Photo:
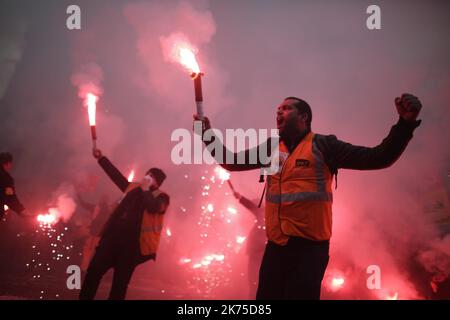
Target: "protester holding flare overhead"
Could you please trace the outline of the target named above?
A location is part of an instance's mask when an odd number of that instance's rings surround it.
[[[311,131],[312,111],[307,101],[294,97],[289,97],[283,100],[276,110],[276,119],[280,137],[279,147],[279,171],[267,177],[267,192],[265,200],[265,221],[268,240],[260,269],[257,299],[319,299],[322,280],[329,260],[329,242],[332,231],[332,178],[340,168],[346,169],[369,170],[386,168],[390,166],[400,157],[413,135],[414,129],[420,125],[420,120],[416,120],[422,106],[418,98],[410,94],[404,94],[394,100],[400,119],[391,129],[387,137],[377,146],[372,148],[353,145],[339,140],[333,135],[324,135],[316,134]],[[259,157],[261,145],[253,149],[243,151],[247,162],[252,152],[258,155],[257,164],[246,163],[238,164],[238,153],[233,155],[234,163],[220,164],[228,171],[240,171],[260,168],[264,166]],[[202,121],[205,130],[210,128],[209,119],[195,115],[193,119]],[[267,142],[266,150],[271,150],[271,138]],[[231,151],[224,149],[223,154]],[[216,155],[213,148],[212,155]]]
[[[125,299],[128,284],[137,265],[151,259],[155,261],[163,224],[164,215],[169,204],[169,196],[159,189],[166,177],[165,173],[159,168],[150,168],[139,184],[130,182],[122,174],[98,149],[94,149],[93,154],[105,172],[124,194],[123,199],[113,211],[102,232],[100,242],[90,263],[80,293],[80,299],[93,299],[102,277],[110,268],[114,269],[113,281],[109,297],[112,301]]]

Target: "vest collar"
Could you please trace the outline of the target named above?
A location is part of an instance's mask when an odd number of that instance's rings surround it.
[[[307,130],[298,133],[292,136],[286,137],[284,137],[280,136],[280,141],[282,141],[285,145],[290,153],[292,153],[298,145],[309,132],[310,134],[311,130],[309,129],[305,129]]]

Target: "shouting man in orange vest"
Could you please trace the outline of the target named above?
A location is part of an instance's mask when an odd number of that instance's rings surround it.
[[[260,269],[256,299],[320,299],[321,284],[329,259],[329,242],[332,231],[332,178],[339,168],[347,169],[368,170],[387,168],[396,161],[405,149],[413,134],[414,129],[420,125],[420,120],[416,120],[422,106],[417,97],[409,94],[404,94],[394,100],[400,119],[391,129],[387,137],[377,146],[372,148],[353,145],[339,140],[333,135],[324,136],[311,132],[312,110],[306,101],[295,97],[288,97],[277,107],[276,118],[280,137],[279,146],[279,169],[277,173],[268,176],[265,212],[266,231],[268,239]],[[240,171],[256,169],[264,166],[258,149],[271,150],[271,139],[267,139],[266,146],[260,145],[254,149],[242,151],[247,163],[238,162],[242,155],[235,153],[231,155],[235,162],[220,164],[228,171]],[[204,131],[211,128],[208,118],[193,117],[203,122]],[[248,163],[251,155],[257,154],[257,163]],[[224,147],[223,154],[231,153]],[[209,151],[215,156],[215,148]]]
[[[156,168],[149,169],[140,183],[129,183],[122,173],[96,148],[93,153],[99,164],[111,179],[125,195],[113,212],[104,227],[99,244],[88,268],[79,296],[82,300],[94,299],[98,287],[102,277],[110,268],[114,269],[113,281],[109,297],[110,300],[121,300],[125,299],[128,284],[137,265],[151,259],[155,260],[163,224],[164,214],[169,204],[169,196],[158,189],[166,178],[163,170]]]

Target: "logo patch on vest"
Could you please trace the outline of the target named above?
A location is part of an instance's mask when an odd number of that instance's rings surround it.
[[[305,159],[296,159],[295,166],[298,167],[309,167],[310,163],[310,161]]]

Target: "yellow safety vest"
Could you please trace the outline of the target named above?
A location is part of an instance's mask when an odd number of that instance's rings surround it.
[[[314,133],[309,132],[290,155],[283,142],[279,143],[280,160],[280,168],[277,174],[268,176],[265,213],[266,231],[269,240],[284,246],[288,242],[289,236],[297,236],[316,241],[329,240],[332,232],[332,175],[328,167],[325,163],[324,158],[314,141]]]
[[[145,256],[153,254],[156,254],[159,245],[161,233],[163,228],[163,224],[164,214],[160,213],[154,213],[144,210],[141,223],[140,232],[140,251],[141,255]],[[140,187],[140,183],[130,183],[128,187],[125,192],[126,194],[135,188]],[[158,190],[160,194],[162,192]]]

